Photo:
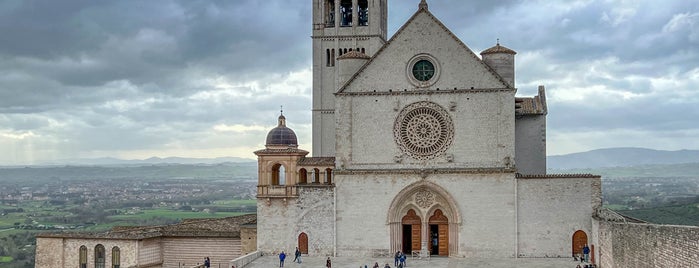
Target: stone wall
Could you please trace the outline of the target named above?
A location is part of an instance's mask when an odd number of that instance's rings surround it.
[[[240,238],[210,238],[204,237],[174,238],[162,238],[162,245],[163,267],[179,267],[178,264],[184,264],[183,267],[189,267],[198,264],[203,264],[205,257],[209,257],[213,267],[217,267],[220,263],[224,268],[229,262],[229,261],[242,255]]]
[[[127,240],[76,238],[59,238],[37,237],[36,259],[35,268],[79,267],[79,250],[82,245],[87,246],[87,257],[88,267],[94,267],[94,259],[95,247],[98,245],[103,245],[106,253],[105,263],[106,267],[111,267],[112,255],[112,249],[117,246],[120,251],[120,255],[121,267],[132,267],[138,265],[137,258],[137,250],[138,246],[136,240]]]
[[[440,208],[454,225],[450,225],[450,231],[457,240],[450,240],[450,255],[457,257],[513,257],[515,245],[514,188],[514,173],[472,174],[436,174],[429,172],[425,174],[415,173],[385,173],[369,173],[341,174],[336,173],[337,194],[337,256],[370,256],[382,251],[390,252],[393,243],[400,243],[400,219],[408,209],[414,209],[422,220],[426,220],[436,208]],[[424,189],[434,193],[434,203],[420,205],[413,196],[412,188],[416,185],[424,185]],[[390,223],[395,222],[399,225],[392,238]],[[394,199],[402,203],[397,205]],[[448,215],[450,209],[454,214]]]
[[[602,250],[600,254],[600,268],[621,267],[647,268],[654,267],[699,267],[699,226],[680,226],[600,221],[600,239]]]
[[[546,115],[528,115],[517,117],[515,121],[515,164],[519,173],[524,174],[546,174]]]
[[[249,227],[240,227],[240,233],[242,249],[242,255],[245,255],[255,251],[257,251],[257,230],[255,226]]]
[[[588,244],[595,245],[592,218],[597,208],[601,206],[601,180],[599,176],[585,175],[542,175],[538,176],[519,176],[517,182],[518,257],[572,257],[572,236],[578,230],[584,231],[588,239]]]
[[[309,255],[314,256],[332,256],[334,251],[334,187],[330,186],[299,186],[299,198],[259,198],[257,204],[257,249],[266,254],[277,254],[282,251],[293,254],[295,248],[298,244],[298,238],[301,233],[305,233],[308,237]]]

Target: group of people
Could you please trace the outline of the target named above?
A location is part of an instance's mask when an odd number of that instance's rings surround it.
[[[402,268],[406,266],[406,256],[403,252],[399,251],[397,251],[394,255],[394,265],[398,268]]]
[[[295,253],[295,257],[293,261],[293,262],[297,263],[301,263],[302,262],[301,257],[302,254],[298,247],[296,247]],[[286,257],[286,255],[283,250],[279,255],[280,266],[278,267],[284,267],[284,261]],[[326,265],[327,268],[331,267],[331,262],[329,257],[328,257]]]

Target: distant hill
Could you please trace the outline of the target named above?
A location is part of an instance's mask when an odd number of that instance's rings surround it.
[[[644,165],[661,165],[691,163],[699,163],[699,150],[683,150],[673,151],[657,150],[642,148],[609,148],[605,149],[601,149],[584,152],[561,155],[547,156],[547,167],[550,169],[569,169],[592,168],[615,167],[624,167]]]
[[[166,157],[168,158],[153,157],[145,159],[121,159],[109,157],[104,158],[72,159],[62,160],[38,164],[39,166],[64,165],[89,166],[99,166],[122,165],[147,165],[170,164],[206,164],[235,163],[256,162],[256,159],[252,159],[235,157],[201,158]]]

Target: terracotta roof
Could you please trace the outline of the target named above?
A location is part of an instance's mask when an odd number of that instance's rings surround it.
[[[370,57],[364,53],[357,51],[353,51],[355,50],[345,53],[337,58],[338,59],[370,59]]]
[[[547,108],[545,94],[545,90],[543,86],[540,86],[538,90],[539,94],[533,97],[519,97],[515,98],[515,111],[517,115],[547,115]]]
[[[502,46],[498,43],[496,45],[483,51],[480,53],[481,55],[490,54],[500,53],[509,54],[515,54],[517,53],[513,50],[506,47]]]
[[[157,226],[142,226],[138,227],[118,226],[107,232],[73,232],[45,233],[37,235],[37,237],[102,239],[143,239],[161,237],[190,237],[194,236],[203,237],[240,237],[240,226],[257,222],[256,221],[257,214],[247,214],[245,215],[213,219],[189,219],[177,224]]]
[[[298,165],[301,166],[334,166],[335,162],[335,157],[307,157],[299,160]]]

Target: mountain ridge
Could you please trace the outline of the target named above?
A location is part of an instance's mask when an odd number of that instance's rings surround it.
[[[689,150],[685,149],[672,151],[633,147],[618,147],[616,148],[606,148],[568,154],[547,156],[547,168],[552,169],[567,169],[590,168],[621,167],[625,167],[645,165],[663,165],[674,164],[699,163],[699,150]]]

